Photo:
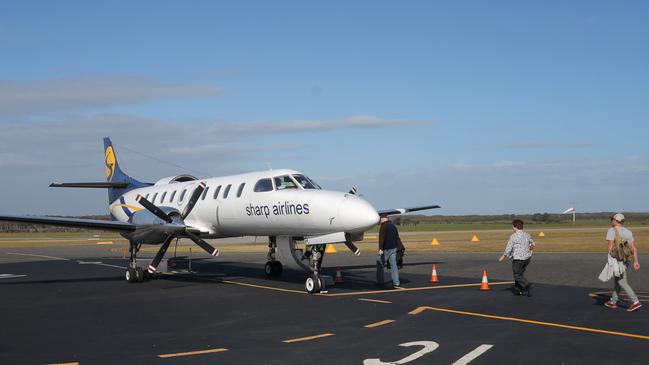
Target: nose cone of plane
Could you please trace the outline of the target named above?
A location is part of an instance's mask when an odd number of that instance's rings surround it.
[[[367,231],[379,222],[379,216],[376,209],[370,204],[364,200],[356,196],[351,195],[347,195],[339,209],[339,214],[344,231],[350,233],[361,233]]]

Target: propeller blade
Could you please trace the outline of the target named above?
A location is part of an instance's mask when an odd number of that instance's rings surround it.
[[[217,248],[215,248],[208,243],[206,242],[196,235],[188,231],[185,231],[185,234],[195,243],[208,253],[213,256],[218,256],[219,252]]]
[[[140,195],[137,195],[136,200],[137,202],[149,211],[161,219],[168,223],[172,223],[173,221],[171,217],[164,212],[159,208],[150,202],[144,197]]]
[[[360,254],[360,250],[353,242],[349,241],[345,241],[345,245],[355,254],[353,255],[359,256]]]
[[[194,190],[190,198],[181,215],[181,218],[184,220],[189,214],[194,207],[200,196],[202,194],[206,187],[206,183],[205,182],[201,182]]]
[[[151,262],[148,268],[148,272],[151,274],[155,273],[157,269],[157,267],[164,256],[170,244],[174,238],[174,236],[170,235],[164,242],[161,246],[159,250],[154,258]]]

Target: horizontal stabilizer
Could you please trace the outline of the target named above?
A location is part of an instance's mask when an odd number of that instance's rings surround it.
[[[377,211],[379,215],[392,215],[403,214],[411,212],[425,210],[441,208],[439,205],[432,205],[428,206],[425,206],[406,208],[389,209]]]
[[[49,187],[77,188],[115,188],[122,189],[128,187],[128,182],[84,182],[62,183],[54,182],[49,185]]]

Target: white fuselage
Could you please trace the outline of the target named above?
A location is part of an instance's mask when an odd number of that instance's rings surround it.
[[[110,204],[110,212],[117,220],[128,221],[131,215],[144,208],[136,201],[137,195],[144,196],[156,206],[172,208],[182,211],[189,200],[191,194],[202,180],[207,184],[207,190],[199,199],[191,212],[184,221],[186,225],[200,231],[202,237],[211,238],[254,235],[261,236],[313,236],[341,232],[353,234],[363,233],[378,223],[379,219],[376,209],[363,199],[355,195],[341,192],[323,190],[319,188],[305,188],[299,183],[290,186],[291,182],[297,182],[296,176],[303,176],[300,172],[292,170],[271,170],[244,174],[181,182],[160,181],[154,185],[129,191]],[[288,181],[288,187],[283,181]]]

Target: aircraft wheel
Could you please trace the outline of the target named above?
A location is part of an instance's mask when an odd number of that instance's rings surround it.
[[[310,275],[306,280],[305,284],[305,288],[308,293],[310,294],[317,293],[321,291],[322,283],[321,279],[316,275]]]
[[[129,267],[128,267],[126,271],[125,276],[126,280],[130,283],[132,283],[136,281],[136,272],[133,268]]]
[[[269,276],[269,278],[273,276],[275,269],[274,271],[274,266],[272,261],[267,261],[264,268],[265,273],[268,278]]]
[[[135,271],[136,275],[136,281],[139,282],[143,282],[144,280],[144,275],[143,270],[141,267],[137,267]]]

